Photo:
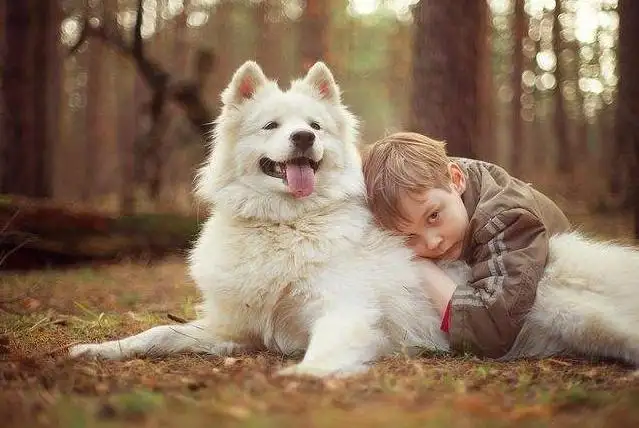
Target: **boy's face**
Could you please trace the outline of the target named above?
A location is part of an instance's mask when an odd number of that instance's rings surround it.
[[[399,233],[408,235],[407,245],[420,257],[439,260],[457,260],[462,254],[465,234],[469,223],[468,214],[461,198],[466,186],[466,178],[458,165],[451,163],[449,167],[451,178],[450,191],[435,188],[418,195],[405,193],[400,199],[401,209],[409,221],[398,228]]]

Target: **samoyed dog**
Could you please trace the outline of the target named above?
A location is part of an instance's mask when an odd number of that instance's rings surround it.
[[[197,195],[215,207],[213,215],[206,221],[189,257],[190,274],[202,293],[201,317],[188,324],[158,326],[124,339],[97,344],[83,344],[70,347],[70,355],[120,359],[143,355],[165,355],[184,351],[224,355],[268,349],[287,355],[304,354],[300,362],[277,372],[282,375],[300,374],[316,376],[345,375],[361,372],[381,357],[400,352],[410,354],[423,349],[448,351],[447,337],[440,331],[440,319],[422,288],[427,279],[420,272],[426,262],[415,260],[403,240],[377,228],[367,207],[359,153],[356,146],[357,121],[341,101],[340,90],[327,66],[320,61],[285,91],[266,77],[258,64],[249,60],[236,71],[228,87],[222,92],[222,108],[212,140],[210,157],[198,175]],[[639,362],[639,334],[634,326],[639,325],[639,255],[628,248],[591,243],[575,233],[553,239],[551,263],[539,289],[537,302],[508,358],[537,357],[566,353],[616,357],[635,363]],[[460,282],[466,279],[467,266],[459,263],[447,266],[447,273]]]

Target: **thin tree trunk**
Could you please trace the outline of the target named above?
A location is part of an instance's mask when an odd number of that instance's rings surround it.
[[[476,41],[478,52],[477,103],[480,107],[478,117],[478,134],[475,147],[472,150],[476,156],[480,156],[483,159],[490,159],[495,158],[497,149],[494,134],[494,108],[493,87],[492,46],[492,31],[489,11],[487,7],[480,7],[480,20],[483,24],[479,28],[479,36]]]
[[[639,69],[639,54],[636,43],[639,38],[639,3],[635,0],[620,0],[618,10],[620,19],[619,28],[619,77],[616,131],[617,144],[634,160],[630,164],[630,171],[634,171],[631,186],[634,203],[634,215],[635,237],[639,240],[639,175],[636,171],[639,164],[639,79],[636,78],[636,74]]]
[[[118,93],[117,107],[118,125],[118,132],[120,167],[120,215],[130,215],[135,213],[135,193],[137,186],[135,171],[136,159],[135,143],[137,128],[137,108],[135,95],[138,77],[132,66],[124,58],[118,58],[120,63],[121,71],[120,87]]]
[[[524,65],[523,47],[523,43],[527,28],[524,7],[525,0],[515,0],[515,4],[513,26],[514,49],[513,58],[512,87],[513,93],[511,120],[512,125],[511,132],[511,170],[516,175],[521,174],[522,170],[523,138],[523,126],[521,114],[522,106],[522,77]]]
[[[575,80],[576,100],[577,108],[575,137],[571,147],[578,153],[586,153],[588,148],[587,146],[588,132],[588,122],[585,114],[583,93],[579,87],[580,71],[582,64],[580,53],[579,55],[580,44],[579,40],[576,40],[570,44],[570,47],[573,51],[575,56],[574,65]]]
[[[4,127],[8,136],[4,154],[4,167],[2,181],[2,192],[22,194],[32,196],[40,196],[43,192],[42,179],[37,172],[42,165],[43,158],[38,155],[38,148],[35,133],[35,120],[32,102],[34,91],[34,82],[35,78],[32,60],[35,33],[28,30],[34,24],[28,1],[6,3],[6,62],[3,68],[3,86],[4,98],[7,108]]]
[[[555,102],[554,121],[557,146],[558,150],[557,155],[557,169],[562,173],[569,173],[573,170],[570,142],[567,133],[565,105],[562,90],[562,86],[564,82],[564,77],[559,59],[562,46],[559,16],[561,12],[561,2],[557,1],[555,7],[553,15],[553,49],[557,57],[555,73],[556,83],[555,94]]]
[[[103,99],[102,94],[102,88],[104,83],[103,74],[104,56],[106,52],[101,43],[97,40],[90,40],[87,52],[88,58],[87,85],[86,92],[87,96],[86,113],[86,135],[83,141],[84,157],[83,155],[84,173],[81,191],[81,199],[86,202],[90,199],[95,189],[98,161],[101,150],[104,144],[104,133],[102,129],[104,122],[104,109],[102,103]]]
[[[301,20],[302,30],[300,40],[300,50],[302,65],[304,69],[310,68],[316,61],[323,60],[327,51],[327,35],[326,28],[328,23],[329,11],[326,0],[307,0],[306,5]]]
[[[56,162],[55,161],[55,152],[60,144],[61,120],[61,116],[60,106],[62,98],[63,84],[63,53],[58,35],[59,26],[63,18],[63,10],[55,4],[59,2],[52,2],[49,4],[50,12],[49,18],[50,24],[44,47],[46,55],[47,71],[47,78],[45,82],[46,106],[46,114],[47,120],[46,127],[47,137],[50,142],[50,146],[45,164],[47,165],[47,169],[46,173],[48,182],[48,189],[50,196],[57,197],[54,190],[55,184],[54,179]],[[37,99],[36,103],[42,103],[42,99]]]
[[[272,4],[271,0],[264,0],[259,3],[253,5],[255,26],[257,30],[255,48],[256,56],[256,60],[262,67],[267,76],[280,76],[280,66],[281,59],[280,39],[276,37],[275,26],[271,21],[269,16],[273,8],[282,6]]]
[[[8,143],[8,106],[5,99],[5,91],[0,89],[0,189],[4,188],[3,183],[6,157],[5,153]],[[5,61],[0,62],[0,76],[4,77],[7,56],[6,55],[6,19],[7,7],[0,7],[0,58],[5,58]]]
[[[163,44],[167,45],[167,49],[171,49],[168,46],[170,39],[173,39],[173,44],[172,48],[174,51],[172,61],[171,60],[173,66],[172,73],[177,76],[187,76],[189,71],[189,62],[191,47],[188,39],[189,35],[189,29],[187,23],[188,14],[187,7],[189,6],[190,0],[186,0],[184,6],[184,10],[179,16],[175,18],[175,29],[172,35],[166,31],[164,31],[161,36]],[[159,13],[158,15],[158,20],[163,19]]]

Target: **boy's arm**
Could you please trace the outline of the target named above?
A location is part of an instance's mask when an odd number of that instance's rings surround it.
[[[469,283],[459,285],[452,296],[448,324],[452,349],[459,351],[470,351],[480,355],[495,358],[502,356],[511,348],[522,326],[524,318],[534,303],[538,284],[546,264],[548,253],[548,234],[544,226],[536,216],[524,209],[513,209],[505,211],[490,219],[474,236],[474,262]]]
[[[452,296],[457,285],[451,277],[439,266],[432,261],[427,259],[422,259],[419,261],[421,270],[422,286],[426,291],[426,293],[440,317],[445,317],[447,307],[449,307]]]

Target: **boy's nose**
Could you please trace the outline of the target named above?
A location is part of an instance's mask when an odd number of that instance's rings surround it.
[[[426,239],[426,244],[429,250],[433,250],[437,249],[440,245],[442,241],[441,237],[437,236],[433,236],[435,237],[430,237]]]

